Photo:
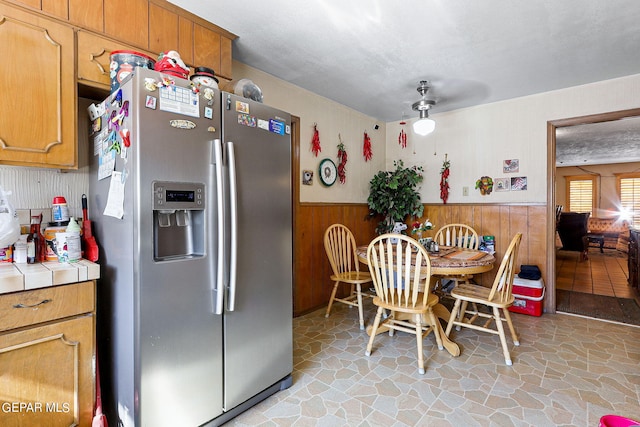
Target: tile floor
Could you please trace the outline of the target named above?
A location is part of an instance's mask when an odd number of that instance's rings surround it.
[[[505,366],[498,337],[466,329],[451,336],[461,346],[461,355],[455,358],[445,351],[438,351],[432,335],[425,338],[424,347],[426,374],[418,375],[414,337],[403,333],[390,337],[384,334],[377,337],[371,357],[364,356],[368,335],[358,329],[357,311],[337,303],[328,319],[322,309],[294,319],[294,382],[291,388],[277,393],[229,422],[227,426],[517,426],[598,426],[601,415],[616,414],[640,420],[640,328],[564,314],[543,314],[540,318],[513,313],[514,323],[520,336],[520,347],[510,346],[513,366]],[[370,299],[365,302],[367,324],[371,324],[375,311]]]
[[[605,249],[605,253],[601,253],[596,249],[590,249],[588,260],[584,261],[580,260],[580,252],[556,251],[556,288],[565,290],[624,298],[633,298],[634,294],[628,283],[628,267],[626,254],[612,249]]]

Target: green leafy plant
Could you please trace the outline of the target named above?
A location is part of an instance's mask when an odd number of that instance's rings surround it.
[[[375,230],[379,235],[393,230],[395,222],[404,222],[407,216],[421,217],[424,209],[417,186],[423,181],[423,168],[419,166],[405,167],[402,160],[394,161],[395,171],[379,171],[370,182],[370,193],[367,199],[370,217],[380,216],[384,217]]]

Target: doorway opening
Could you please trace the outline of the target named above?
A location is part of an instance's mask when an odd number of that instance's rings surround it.
[[[629,286],[628,279],[629,274],[627,256],[625,251],[610,247],[603,249],[591,246],[586,260],[582,253],[560,250],[561,244],[556,233],[557,205],[566,205],[561,209],[567,212],[565,193],[558,197],[558,180],[564,180],[564,176],[556,169],[558,131],[581,125],[611,122],[640,115],[640,108],[553,121],[548,122],[548,247],[555,249],[548,252],[547,267],[547,277],[551,279],[549,296],[554,300],[550,303],[556,310],[591,317],[640,325],[640,300],[637,289]],[[578,151],[587,152],[588,147],[577,147]],[[589,168],[580,168],[581,171],[592,172]],[[608,191],[607,196],[617,196]]]

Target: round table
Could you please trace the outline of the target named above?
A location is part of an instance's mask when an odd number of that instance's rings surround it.
[[[441,246],[439,252],[435,253],[429,253],[429,257],[431,264],[431,274],[432,286],[438,276],[465,275],[470,275],[484,273],[492,270],[496,258],[491,254],[477,250],[454,247],[449,247]],[[440,334],[444,347],[454,356],[459,356],[460,352],[458,345],[446,337],[441,327]],[[449,310],[443,305],[439,303],[432,309],[437,317],[443,319],[448,322],[450,315]],[[356,247],[356,253],[358,260],[368,266],[367,255],[367,251],[368,245]],[[379,328],[377,334],[385,332],[386,328]],[[370,327],[367,327],[367,333],[370,333]]]

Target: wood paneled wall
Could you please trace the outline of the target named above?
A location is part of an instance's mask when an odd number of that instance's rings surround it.
[[[342,223],[349,227],[353,233],[358,244],[366,244],[374,237],[378,219],[368,220],[368,209],[366,204],[301,204],[297,206],[294,248],[294,315],[298,316],[328,304],[332,285],[330,278],[330,266],[325,254],[323,244],[323,233],[328,226],[335,223]],[[450,223],[464,223],[470,225],[481,235],[495,235],[497,265],[501,260],[504,252],[516,232],[523,232],[523,237],[517,262],[519,266],[523,264],[538,265],[542,271],[544,283],[548,283],[546,275],[546,205],[454,205],[425,205],[424,214],[421,220],[430,219],[435,226],[432,235],[443,225]],[[483,284],[490,284],[495,274],[495,270],[476,277],[475,280]],[[430,236],[428,231],[424,236]]]

